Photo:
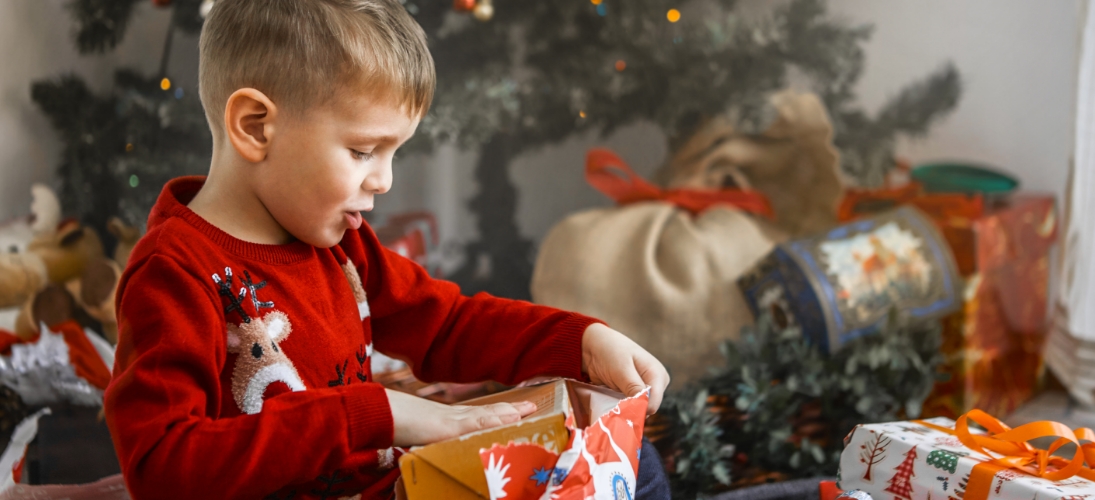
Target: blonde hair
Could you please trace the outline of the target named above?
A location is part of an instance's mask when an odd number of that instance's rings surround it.
[[[262,92],[279,106],[293,112],[327,102],[346,89],[361,89],[394,100],[397,105],[408,107],[412,115],[425,116],[433,97],[436,75],[423,30],[396,0],[217,0],[206,21],[200,39],[199,86],[201,100],[214,133],[222,132],[223,112],[228,99],[237,89],[251,87]]]

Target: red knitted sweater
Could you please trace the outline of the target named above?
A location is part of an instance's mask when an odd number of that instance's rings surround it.
[[[117,292],[120,338],[113,378],[105,396],[105,413],[127,485],[134,498],[342,498],[389,498],[398,472],[394,465],[392,414],[384,389],[372,380],[369,361],[374,349],[407,361],[422,380],[518,382],[541,374],[580,378],[582,333],[595,319],[482,294],[465,298],[455,284],[430,278],[420,266],[383,248],[369,227],[346,232],[340,245],[325,250],[299,242],[276,246],[242,242],[213,226],[185,207],[204,183],[201,177],[175,179],[164,188],[149,218],[149,231],[134,250]]]

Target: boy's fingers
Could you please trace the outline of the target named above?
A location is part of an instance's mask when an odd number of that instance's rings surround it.
[[[453,405],[452,409],[457,409],[464,413],[464,418],[455,419],[459,428],[455,435],[461,435],[476,431],[489,429],[517,422],[523,417],[535,412],[538,407],[532,402],[519,402],[517,403],[499,403],[481,406],[467,406]]]
[[[498,403],[477,408],[479,415],[474,419],[478,430],[488,429],[516,422],[520,419],[522,415],[517,405],[506,403]]]
[[[538,408],[536,404],[531,402],[525,401],[520,402],[512,404],[518,411],[521,417],[527,416],[535,412]]]
[[[486,415],[480,415],[476,418],[472,420],[473,424],[471,431],[485,430],[500,426],[504,424],[503,419],[498,415],[488,414]]]
[[[648,404],[647,414],[651,415],[657,412],[662,402],[663,396],[663,389],[652,388],[650,394],[650,398]]]
[[[641,377],[637,370],[635,368],[624,370],[623,376],[625,380],[619,385],[623,388],[622,392],[628,397],[632,397],[638,395],[645,389],[647,385]]]
[[[648,407],[648,414],[654,414],[659,409],[663,399],[665,388],[669,385],[670,379],[668,374],[658,361],[654,360],[653,365],[646,363],[642,366],[637,367],[640,372],[642,377],[646,384],[651,387],[650,397]]]

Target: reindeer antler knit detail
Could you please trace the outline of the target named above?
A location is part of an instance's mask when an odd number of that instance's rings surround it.
[[[250,323],[251,319],[242,306],[243,301],[246,295],[247,288],[241,288],[236,296],[233,289],[233,275],[230,267],[225,267],[225,277],[223,280],[216,272],[212,276],[213,281],[218,285],[218,291],[219,295],[228,299],[229,304],[224,307],[225,316],[234,311],[238,313],[244,323]]]
[[[257,290],[264,288],[267,284],[266,279],[258,283],[253,283],[249,272],[245,270],[244,273],[244,277],[242,280],[243,285],[250,291],[251,299],[254,306],[256,314],[260,314],[261,309],[274,307],[274,301],[259,301],[257,294]]]

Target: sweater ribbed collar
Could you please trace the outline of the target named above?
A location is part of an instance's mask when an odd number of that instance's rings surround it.
[[[196,229],[226,251],[240,257],[273,264],[292,264],[315,256],[315,247],[298,240],[282,245],[276,245],[253,243],[236,238],[210,223],[186,206],[192,200],[204,184],[206,176],[189,176],[173,179],[165,185],[149,217],[148,226],[149,231],[171,218],[179,218]]]

